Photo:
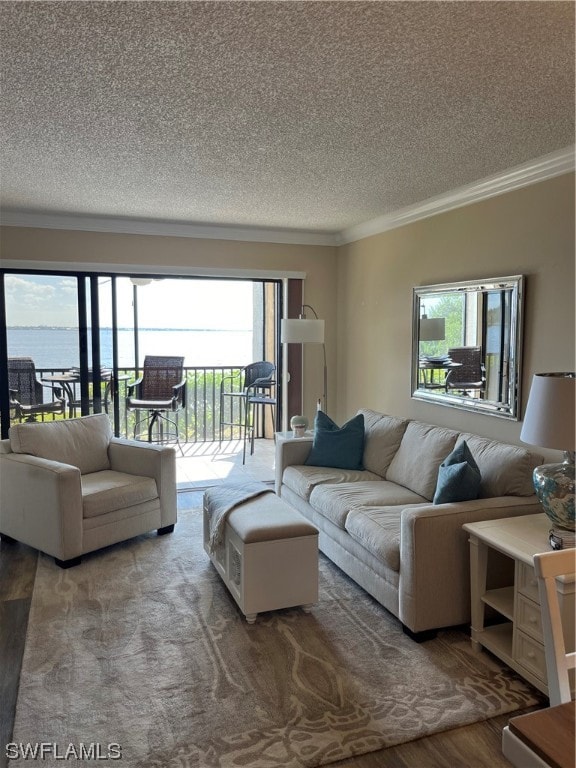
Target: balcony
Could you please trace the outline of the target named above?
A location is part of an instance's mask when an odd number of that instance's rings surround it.
[[[173,415],[176,422],[182,451],[177,453],[177,479],[179,488],[198,490],[228,478],[238,481],[245,479],[269,482],[273,481],[274,443],[273,439],[260,439],[255,441],[255,452],[251,458],[247,452],[246,464],[242,464],[242,434],[240,428],[226,426],[220,442],[220,385],[223,378],[240,372],[241,366],[186,367],[186,407]],[[136,379],[135,368],[120,368],[118,372],[118,436],[132,439],[136,417],[135,412],[127,411],[125,404],[128,385]],[[56,420],[80,415],[79,394],[79,382],[67,382],[64,392],[66,399],[65,414],[51,414],[37,419]],[[62,369],[38,368],[37,377],[45,382],[44,399],[48,400],[53,394],[47,380],[66,375],[67,371]],[[107,382],[102,382],[101,396],[102,410],[106,410],[113,421],[115,408],[111,390]],[[229,422],[239,420],[239,403],[232,399],[228,405],[225,420]],[[89,384],[91,399],[93,396],[93,385]],[[50,383],[58,386],[57,380]]]

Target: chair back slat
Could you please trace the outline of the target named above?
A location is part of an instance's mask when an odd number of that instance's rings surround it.
[[[37,405],[43,403],[43,389],[41,383],[37,381],[35,366],[31,357],[14,357],[8,359],[8,370],[9,388],[13,391],[12,395],[21,405]]]
[[[180,383],[183,377],[184,357],[156,356],[146,356],[144,361],[141,391],[141,400],[168,400],[174,396],[173,388]]]
[[[258,389],[270,389],[275,383],[274,379],[276,368],[273,363],[265,361],[259,361],[247,365],[243,370],[244,375],[243,390],[251,389],[258,380]]]
[[[482,387],[484,378],[482,367],[482,352],[481,347],[471,347],[457,347],[449,348],[448,353],[453,363],[460,363],[460,366],[450,369],[449,382],[450,387],[456,384],[468,384],[469,386]]]
[[[542,615],[542,622],[550,703],[553,706],[571,701],[570,670],[576,669],[576,652],[566,652],[565,634],[571,633],[570,641],[574,641],[574,627],[563,627],[560,605],[556,580],[559,576],[574,577],[576,569],[575,549],[568,549],[559,551],[542,553],[534,555],[534,566],[538,582]],[[567,598],[573,600],[573,595]]]

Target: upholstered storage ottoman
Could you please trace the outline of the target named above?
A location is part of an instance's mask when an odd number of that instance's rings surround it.
[[[215,567],[249,623],[254,623],[257,613],[301,605],[307,612],[318,599],[318,530],[273,493],[266,493],[243,503],[231,511],[227,518],[223,543],[210,554],[208,545],[209,529],[206,507],[210,497],[210,489],[204,493],[204,547]]]

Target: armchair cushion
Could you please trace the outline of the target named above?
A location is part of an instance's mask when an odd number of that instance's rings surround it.
[[[23,453],[78,467],[82,475],[110,469],[110,463],[108,455],[108,446],[112,437],[112,427],[107,414],[96,414],[76,419],[69,419],[60,421],[16,424],[9,429],[11,448],[14,453]]]
[[[134,506],[158,498],[157,484],[153,478],[107,470],[83,475],[81,479],[82,486],[83,514],[84,519],[94,517]]]

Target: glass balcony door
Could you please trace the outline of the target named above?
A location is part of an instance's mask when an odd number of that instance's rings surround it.
[[[127,384],[137,378],[146,355],[184,355],[191,394],[186,413],[181,415],[183,438],[193,441],[213,439],[219,423],[218,398],[214,393],[225,370],[237,369],[257,360],[270,360],[280,371],[278,333],[282,297],[281,282],[174,277],[144,278],[126,275],[17,271],[1,270],[0,275],[0,422],[2,437],[7,437],[10,424],[22,420],[51,420],[107,412],[117,434],[132,437],[131,418],[124,406]],[[10,382],[10,359],[26,357],[34,364],[35,396],[42,408],[18,411],[15,402],[23,397]],[[261,425],[260,434],[270,437],[280,420],[277,407],[275,425],[268,420]],[[22,404],[32,406],[30,393]],[[278,376],[278,392],[282,383]]]

